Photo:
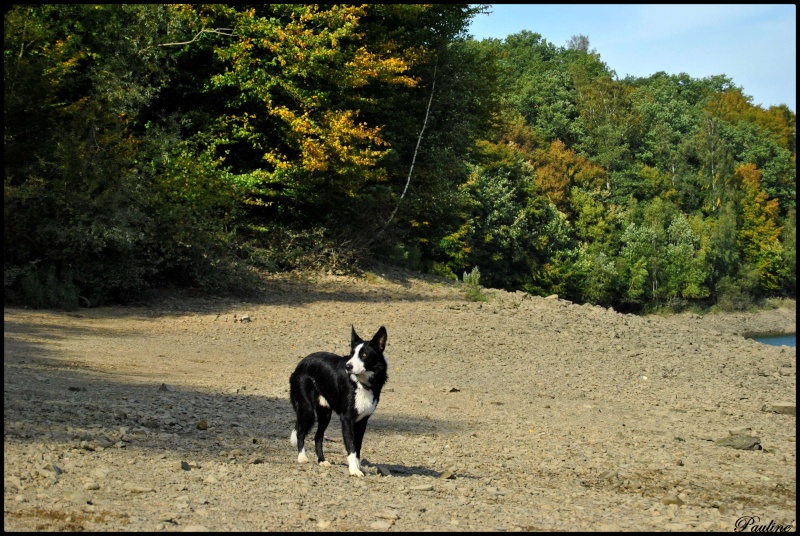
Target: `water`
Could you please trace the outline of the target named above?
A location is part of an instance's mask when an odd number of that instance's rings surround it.
[[[766,344],[776,346],[781,346],[783,345],[791,347],[796,347],[796,334],[787,335],[764,337],[753,337],[753,340]]]

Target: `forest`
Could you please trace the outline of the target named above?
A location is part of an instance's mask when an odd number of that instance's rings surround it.
[[[693,307],[746,308],[767,298],[796,296],[796,115],[785,105],[760,107],[725,74],[700,78],[660,72],[646,78],[620,78],[582,34],[559,46],[532,31],[479,41],[468,36],[469,21],[488,7],[477,5],[194,5],[14,4],[4,7],[4,287],[6,304],[67,309],[134,300],[149,289],[182,287],[217,293],[248,293],[262,273],[312,269],[346,274],[376,261],[455,279],[480,272],[480,285],[564,298],[634,312]]]

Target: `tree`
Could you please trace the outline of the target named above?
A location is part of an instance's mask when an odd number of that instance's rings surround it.
[[[654,167],[669,176],[671,187],[677,190],[680,186],[679,181],[684,180],[689,173],[690,167],[689,159],[692,151],[692,138],[697,127],[697,114],[693,107],[681,94],[681,78],[669,76],[661,72],[653,75],[639,86],[631,95],[634,110],[642,118],[642,146],[638,152],[638,159],[644,163]]]
[[[554,140],[546,151],[536,151],[534,164],[535,174],[534,183],[561,211],[568,212],[567,199],[572,185],[579,185],[589,191],[594,191],[600,188],[605,179],[605,173],[601,167],[580,156],[573,150],[569,150],[561,140]]]
[[[581,134],[576,105],[576,90],[564,50],[542,39],[540,34],[524,31],[507,37],[499,49],[505,54],[499,61],[502,75],[501,80],[504,93],[510,104],[523,116],[539,138],[548,143],[558,138],[570,146]]]
[[[625,282],[624,300],[636,304],[642,304],[657,296],[659,283],[657,271],[659,262],[658,239],[656,231],[650,226],[631,223],[625,230],[621,238],[623,246],[621,252],[621,259],[623,278]]]
[[[699,238],[692,229],[687,218],[682,214],[678,214],[671,222],[667,231],[667,243],[664,249],[664,296],[669,299],[695,299],[708,297],[709,293],[705,285],[707,277],[707,266],[700,244]]]
[[[618,199],[624,199],[628,194],[629,187],[622,178],[628,165],[632,160],[634,145],[638,143],[639,118],[632,109],[630,98],[633,88],[613,80],[607,76],[578,84],[578,107],[583,126],[587,135],[580,150],[606,170],[606,189],[612,192]]]
[[[589,39],[587,36],[580,34],[571,36],[567,43],[567,49],[572,50],[583,52],[589,52]],[[594,53],[594,50],[591,52]]]
[[[97,304],[110,297],[119,297],[144,286],[163,260],[155,243],[154,226],[160,215],[152,210],[153,200],[138,166],[144,139],[136,114],[154,98],[162,82],[163,52],[153,47],[156,36],[175,26],[168,7],[155,5],[15,5],[5,12],[4,119],[5,178],[4,223],[5,285],[23,301],[35,286],[45,293],[56,292],[52,285],[75,288],[68,300],[52,300],[44,306],[77,307],[79,293],[85,303]],[[19,276],[29,282],[21,289]],[[42,275],[56,273],[55,279]]]
[[[743,254],[743,259],[757,270],[761,289],[771,293],[779,288],[778,274],[781,266],[782,248],[780,240],[781,228],[776,222],[779,208],[777,200],[769,198],[761,187],[761,174],[754,164],[745,164],[737,167],[735,177],[740,186],[742,194],[740,204],[742,222],[737,237],[739,247]]]

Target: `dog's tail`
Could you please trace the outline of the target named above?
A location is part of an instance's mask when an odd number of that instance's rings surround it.
[[[290,436],[290,442],[292,446],[296,448],[297,446],[297,433],[295,429],[293,429]]]

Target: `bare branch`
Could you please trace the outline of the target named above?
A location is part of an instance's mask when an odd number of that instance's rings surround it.
[[[178,46],[183,45],[190,44],[198,40],[200,36],[206,33],[213,33],[221,35],[226,36],[232,37],[236,35],[234,29],[222,28],[212,29],[214,30],[207,29],[203,29],[190,41],[170,43],[158,44],[157,46],[161,47],[168,46]]]
[[[406,184],[404,189],[399,199],[397,205],[382,229],[376,234],[376,238],[384,232],[394,218],[400,206],[401,202],[405,196],[411,180],[414,166],[424,131],[426,127],[435,88],[435,80],[438,63],[438,56],[437,56],[434,70],[430,96],[428,104],[426,109],[426,113],[413,156]]]

